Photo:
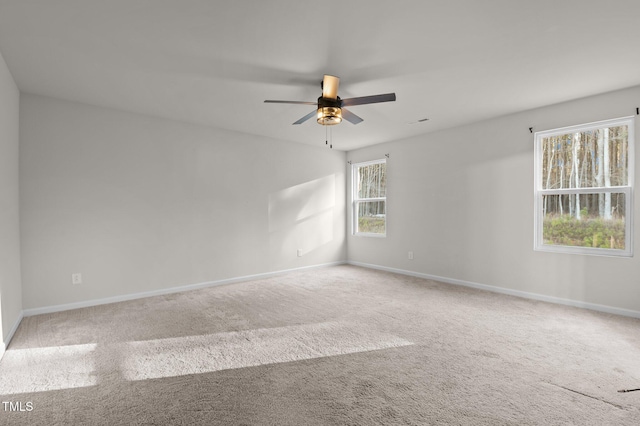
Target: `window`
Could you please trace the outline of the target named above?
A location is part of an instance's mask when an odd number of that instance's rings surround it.
[[[634,118],[630,117],[535,133],[535,225],[534,248],[538,250],[571,253],[625,256],[632,256],[632,233],[631,229],[634,149]]]
[[[364,163],[352,164],[353,209],[353,231],[354,235],[368,236],[386,236],[386,160],[383,159]]]

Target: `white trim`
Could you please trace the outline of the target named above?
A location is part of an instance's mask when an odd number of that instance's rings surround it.
[[[354,163],[352,163],[352,167],[355,166],[361,167],[371,165],[385,163],[387,162],[387,158],[383,158],[381,159],[371,160],[362,162]]]
[[[545,295],[504,288],[462,280],[371,264],[352,261],[338,261],[329,263],[240,277],[185,286],[107,298],[40,308],[28,309],[21,311],[5,342],[0,345],[0,361],[24,317],[36,315],[63,311],[154,296],[169,294],[221,285],[243,282],[249,280],[266,278],[290,272],[346,264],[411,276],[498,293],[535,300],[575,307],[635,318],[640,318],[640,311],[637,311]]]
[[[437,281],[445,283],[463,286],[529,299],[542,301],[557,304],[581,308],[618,315],[636,318],[640,318],[640,311],[626,309],[575,300],[556,297],[505,288],[456,279],[421,273],[412,271],[393,268],[377,265],[351,261],[348,261],[347,264],[371,269],[375,269],[405,275]]]
[[[8,335],[6,341],[3,341],[0,345],[0,360],[1,360],[13,337],[19,326],[21,322],[24,317],[24,311],[21,310],[18,317]]]
[[[634,119],[637,117],[632,115],[633,116],[627,116],[582,124],[575,125],[559,128],[544,130],[535,132],[535,135],[539,135],[542,137],[548,137],[570,133],[574,133],[577,131],[586,131],[599,129],[605,127],[614,127],[625,124],[629,121]]]
[[[351,188],[351,235],[359,237],[371,237],[386,238],[387,230],[387,222],[386,217],[388,209],[387,197],[385,192],[385,197],[363,198],[358,198],[357,195],[356,182],[359,181],[358,174],[359,168],[377,164],[387,164],[387,158],[373,160],[364,162],[354,163],[351,164],[351,180],[350,184]],[[375,202],[377,201],[381,201],[385,203],[385,233],[376,233],[358,232],[358,209],[357,204],[363,202]]]
[[[630,186],[613,186],[609,187],[588,187],[574,188],[552,189],[542,189],[538,190],[539,194],[544,195],[555,195],[578,194],[582,194],[589,193],[587,194],[600,193],[623,193],[627,194],[630,190]]]
[[[24,316],[31,316],[64,311],[95,306],[156,296],[176,293],[241,282],[267,278],[291,272],[330,266],[343,265],[347,261],[337,261],[328,263],[301,267],[258,274],[244,276],[214,281],[156,290],[110,297],[66,304],[57,305],[28,309],[24,309]]]
[[[386,232],[384,233],[371,233],[359,232],[354,234],[353,233],[353,237],[363,237],[382,238],[386,238]]]
[[[618,118],[548,130],[536,132],[534,136],[534,231],[533,246],[534,251],[552,252],[567,254],[590,255],[618,257],[633,257],[633,206],[634,202],[633,195],[633,190],[635,183],[635,127],[637,120],[637,115]],[[627,177],[628,186],[543,189],[542,180],[542,139],[547,137],[566,134],[619,126],[628,125],[627,156],[628,160]],[[620,193],[625,194],[625,246],[624,250],[544,244],[542,233],[543,227],[542,199],[544,195],[585,194],[592,194],[594,193]]]

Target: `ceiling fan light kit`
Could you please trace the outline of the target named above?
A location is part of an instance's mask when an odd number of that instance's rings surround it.
[[[329,126],[330,125],[336,125],[342,122],[342,109],[338,107],[327,106],[325,107],[319,107],[317,111],[317,123],[323,125]]]

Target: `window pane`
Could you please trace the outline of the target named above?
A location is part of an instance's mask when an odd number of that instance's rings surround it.
[[[386,197],[386,163],[377,163],[364,166],[358,168],[358,177],[357,196],[359,199],[366,198],[371,198]]]
[[[580,247],[591,247],[625,250],[625,193],[619,193],[595,194],[547,195],[543,196],[543,244]]]
[[[373,202],[357,202],[357,209],[358,214],[357,219],[357,232],[366,233],[372,233],[385,234],[386,230],[386,201],[375,201]]]
[[[627,125],[615,126],[579,132],[563,134],[542,138],[541,150],[542,162],[541,184],[543,189],[576,188],[621,186],[628,186],[628,134],[629,130]]]

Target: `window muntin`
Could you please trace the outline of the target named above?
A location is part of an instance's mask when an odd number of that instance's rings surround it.
[[[353,231],[354,235],[370,236],[386,236],[386,160],[376,160],[371,162],[352,164],[353,202]]]
[[[535,250],[622,256],[632,256],[631,219],[633,170],[634,118],[623,118],[535,133],[535,148]]]

